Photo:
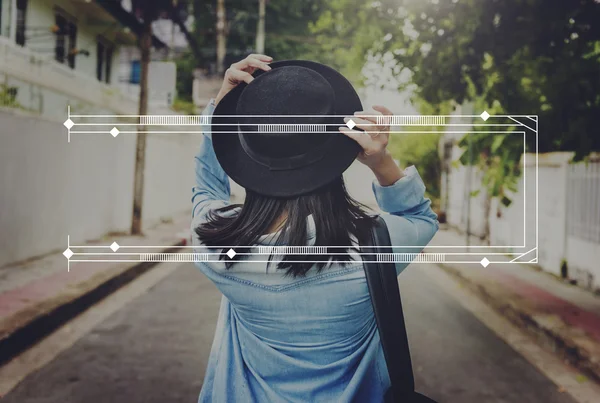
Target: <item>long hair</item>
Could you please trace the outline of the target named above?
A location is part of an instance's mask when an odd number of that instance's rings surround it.
[[[350,246],[354,236],[360,245],[365,242],[374,224],[374,219],[363,210],[365,206],[355,200],[348,194],[341,176],[329,184],[309,194],[291,198],[275,198],[262,195],[246,189],[245,202],[241,205],[232,205],[209,212],[208,221],[195,229],[200,241],[207,246],[223,246],[221,259],[228,259],[227,269],[235,260],[242,259],[242,255],[237,255],[230,259],[224,255],[228,251],[230,246],[249,247],[256,244],[260,237],[265,234],[280,217],[285,214],[285,221],[279,229],[279,234],[274,245],[297,246],[307,246],[307,218],[312,215],[315,226],[315,239],[314,246],[324,248],[325,254],[314,255],[284,254],[277,265],[277,269],[286,270],[286,274],[295,277],[305,275],[313,265],[310,261],[320,260],[316,265],[318,272],[332,262],[344,264],[351,260],[349,253],[351,248],[331,248],[331,246]],[[241,208],[234,214],[224,214],[237,208]]]

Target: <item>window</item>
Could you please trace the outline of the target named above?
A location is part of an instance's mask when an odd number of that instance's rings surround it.
[[[16,36],[15,40],[18,45],[24,46],[26,42],[26,24],[27,0],[17,0],[16,5]]]
[[[97,61],[96,72],[98,81],[103,81],[107,83],[110,83],[114,49],[113,46],[104,40],[99,38],[97,44]]]
[[[75,67],[77,31],[77,27],[75,21],[59,10],[57,10],[55,16],[55,24],[57,28],[55,46],[55,58],[59,63],[63,63],[67,62],[70,68],[74,69]]]
[[[62,15],[58,14],[55,17],[55,23],[58,29],[56,33],[55,52],[55,59],[60,63],[64,63],[65,51],[65,35],[66,27],[67,23],[65,18]]]
[[[69,67],[73,69],[75,68],[75,60],[77,48],[77,27],[75,23],[69,21],[68,26],[69,47],[68,60]]]
[[[106,83],[110,83],[111,73],[113,54],[113,48],[111,47],[107,47],[106,50],[106,56],[105,77],[105,81]]]
[[[97,78],[99,81],[103,81],[103,71],[105,52],[105,47],[103,43],[99,41],[97,44],[97,64],[96,68]]]

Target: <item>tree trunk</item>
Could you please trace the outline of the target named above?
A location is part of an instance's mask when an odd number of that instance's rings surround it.
[[[146,154],[146,126],[139,124],[136,139],[136,152],[135,165],[134,186],[133,205],[131,231],[132,234],[142,234],[142,213],[144,186],[145,154]],[[144,18],[143,27],[143,31],[140,36],[139,42],[140,42],[141,59],[139,111],[139,115],[147,115],[148,107],[148,77],[152,39],[152,18]]]
[[[225,65],[224,65],[226,53],[226,19],[225,0],[217,0],[217,21],[216,25],[217,37],[217,61],[216,59],[217,66],[216,66],[218,74],[223,74],[225,70]]]
[[[266,0],[259,0],[259,8],[257,29],[256,42],[256,52],[260,54],[264,54],[265,48],[265,24],[266,4]]]
[[[485,216],[484,221],[484,232],[483,236],[488,246],[492,243],[490,238],[491,236],[490,225],[490,218],[492,199],[486,188],[484,208],[484,212]]]
[[[471,133],[468,133],[468,150],[469,162],[467,168],[467,172],[466,199],[466,247],[469,248],[470,246],[471,224],[471,207],[472,179],[473,163],[472,142],[472,138]],[[466,250],[469,251],[469,249]]]

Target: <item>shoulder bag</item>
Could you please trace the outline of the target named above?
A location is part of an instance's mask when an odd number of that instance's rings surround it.
[[[415,386],[409,347],[396,272],[394,263],[383,263],[378,261],[376,254],[365,255],[364,268],[377,325],[391,383],[390,389],[386,393],[384,403],[436,403],[435,401],[414,391]],[[390,237],[386,224],[382,217],[378,216],[371,236],[370,243],[364,246],[374,246],[368,251],[375,253],[392,253]]]

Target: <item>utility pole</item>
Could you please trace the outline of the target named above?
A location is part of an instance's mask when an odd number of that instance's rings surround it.
[[[225,69],[224,65],[226,53],[226,36],[227,26],[226,17],[225,0],[217,0],[217,21],[216,25],[217,37],[217,57],[216,64],[217,72],[220,76],[224,73]]]
[[[265,24],[266,4],[266,0],[258,0],[259,4],[258,22],[257,27],[256,44],[255,49],[256,47],[256,52],[260,54],[264,54],[265,48]]]
[[[142,234],[142,210],[144,187],[144,179],[146,144],[147,135],[146,132],[146,126],[140,125],[136,137],[136,151],[135,162],[134,185],[133,204],[131,230],[131,234]],[[149,10],[145,9],[142,32],[139,39],[140,57],[140,86],[139,115],[147,115],[148,107],[148,76],[150,59],[150,55],[152,44],[152,34],[153,10]]]

